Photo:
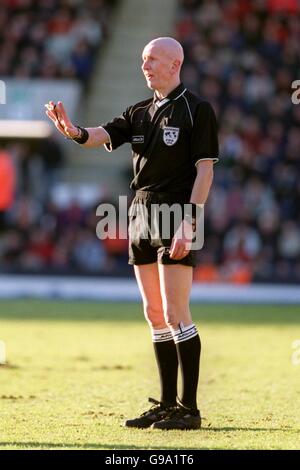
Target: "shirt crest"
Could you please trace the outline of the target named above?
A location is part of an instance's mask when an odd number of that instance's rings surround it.
[[[164,127],[163,131],[163,140],[166,145],[170,146],[174,145],[177,141],[179,136],[179,133],[180,129],[176,127]]]

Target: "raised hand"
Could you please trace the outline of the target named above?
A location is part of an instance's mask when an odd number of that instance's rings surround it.
[[[76,137],[80,135],[80,131],[77,127],[73,125],[68,116],[63,105],[60,101],[56,104],[52,101],[49,101],[45,106],[47,109],[46,114],[52,121],[55,125],[59,132],[63,134],[65,137],[72,138]]]

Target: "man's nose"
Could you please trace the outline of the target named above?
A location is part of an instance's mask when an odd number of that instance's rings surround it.
[[[145,71],[145,70],[149,70],[149,65],[148,61],[144,61],[146,62],[143,62],[142,66],[142,70]]]

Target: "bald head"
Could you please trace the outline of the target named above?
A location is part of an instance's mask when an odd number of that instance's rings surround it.
[[[155,39],[151,41],[146,45],[145,49],[150,47],[155,49],[159,53],[163,54],[167,56],[172,60],[178,60],[182,65],[184,58],[184,54],[183,49],[180,43],[176,40],[170,37],[161,37]]]
[[[173,89],[180,83],[180,72],[184,57],[183,49],[179,42],[170,37],[160,37],[149,42],[145,47],[143,51],[143,62],[142,69],[146,79],[148,87],[155,90],[160,96],[164,96]]]

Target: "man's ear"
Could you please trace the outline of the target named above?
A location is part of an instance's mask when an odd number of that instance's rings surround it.
[[[180,60],[177,59],[173,61],[171,68],[172,75],[176,73],[180,70],[181,64]]]

